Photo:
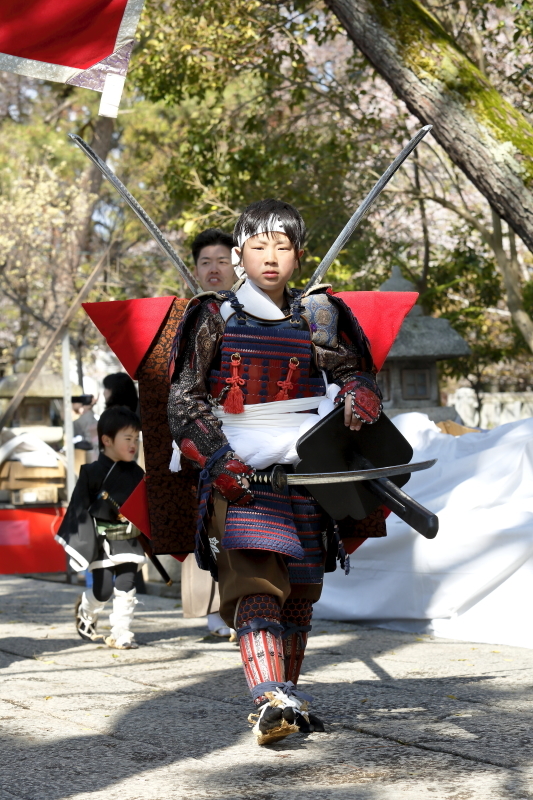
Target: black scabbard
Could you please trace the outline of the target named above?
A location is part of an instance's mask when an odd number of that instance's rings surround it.
[[[389,480],[385,478],[367,481],[368,489],[380,499],[384,504],[389,509],[427,539],[433,539],[437,534],[439,526],[438,516],[424,507]]]
[[[166,585],[171,586],[173,582],[156,555],[154,555],[152,549],[150,541],[142,532],[139,536],[139,541],[145,553],[166,584]]]

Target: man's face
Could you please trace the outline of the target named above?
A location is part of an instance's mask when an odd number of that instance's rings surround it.
[[[236,280],[236,278],[231,260],[231,252],[229,248],[221,244],[214,244],[203,248],[200,252],[194,273],[201,287],[205,291],[221,291],[231,289]]]

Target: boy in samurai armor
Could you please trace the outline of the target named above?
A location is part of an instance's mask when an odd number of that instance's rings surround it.
[[[76,630],[81,638],[92,641],[104,639],[96,630],[98,618],[108,600],[113,596],[113,610],[110,616],[111,632],[104,640],[110,648],[123,649],[137,648],[131,627],[136,603],[135,573],[147,560],[138,539],[139,533],[118,511],[123,502],[128,498],[144,476],[144,472],[135,461],[139,441],[140,419],[129,408],[116,406],[105,410],[98,421],[97,428],[100,451],[99,460],[81,467],[80,474],[64,519],[55,538],[63,545],[69,556],[72,567],[78,571],[87,569],[92,572],[93,586],[82,594],[75,606]]]
[[[338,543],[338,531],[306,489],[291,487],[282,495],[266,484],[250,485],[256,470],[283,463],[289,472],[298,459],[294,448],[297,439],[336,404],[343,404],[345,424],[354,430],[378,420],[382,407],[368,342],[355,317],[343,301],[327,292],[328,286],[317,286],[306,294],[287,286],[303,255],[305,227],[299,212],[287,203],[267,199],[247,207],[234,227],[235,257],[246,276],[232,291],[204,293],[192,299],[180,324],[171,354],[171,386],[168,409],[171,433],[182,455],[199,467],[199,512],[196,555],[200,567],[210,570],[219,581],[221,617],[237,631],[245,675],[257,713],[249,716],[259,744],[268,744],[294,732],[324,731],[323,723],[307,709],[310,697],[296,689],[311,622],[313,605],[320,597],[327,555]],[[372,523],[385,526],[380,509]],[[364,536],[360,530],[342,535]]]

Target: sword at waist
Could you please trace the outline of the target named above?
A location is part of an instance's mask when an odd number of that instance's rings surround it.
[[[349,484],[366,481],[368,489],[380,499],[383,504],[427,539],[433,539],[437,535],[439,524],[438,517],[404,492],[387,478],[402,475],[430,468],[436,463],[436,459],[425,461],[379,468],[375,468],[368,462],[368,468],[354,471],[307,474],[290,473],[280,465],[276,465],[269,471],[257,471],[251,479],[252,484],[269,484],[275,492],[285,493],[290,486],[310,486],[309,492],[313,494],[312,486],[320,484],[344,483]]]
[[[276,491],[283,491],[289,486],[326,484],[335,483],[345,483],[374,480],[420,471],[430,468],[436,463],[437,459],[392,466],[349,471],[306,474],[297,474],[288,472],[282,465],[276,465],[269,471],[257,471],[253,477],[251,482],[270,484]]]

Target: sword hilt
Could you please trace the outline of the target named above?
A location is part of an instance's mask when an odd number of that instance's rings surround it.
[[[282,465],[276,465],[270,470],[257,470],[251,479],[251,482],[257,484],[270,485],[273,490],[280,493],[285,493],[288,487],[287,474]]]

